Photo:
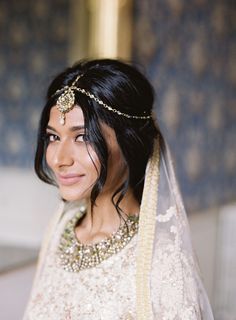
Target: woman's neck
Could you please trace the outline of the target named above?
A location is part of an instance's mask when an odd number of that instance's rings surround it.
[[[111,197],[106,194],[100,194],[96,200],[96,204],[93,208],[93,212],[91,212],[91,207],[92,206],[88,205],[88,209],[86,214],[79,224],[76,229],[76,235],[82,243],[94,243],[99,241],[105,238],[110,236],[112,233],[116,232],[120,225],[121,220],[113,203],[112,202]],[[139,204],[133,195],[132,191],[128,191],[120,203],[119,206],[121,210],[121,214],[125,220],[128,215],[137,215],[139,212]]]

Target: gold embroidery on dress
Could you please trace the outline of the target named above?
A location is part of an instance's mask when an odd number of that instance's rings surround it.
[[[86,245],[79,242],[75,235],[75,226],[77,221],[81,214],[78,214],[68,222],[63,233],[61,237],[60,242],[58,249],[59,265],[63,267],[64,270],[72,272],[78,272],[83,269],[91,268],[96,266],[106,259],[122,250],[130,241],[135,234],[137,233],[138,229],[138,216],[130,215],[127,219],[124,224],[121,225],[117,231],[108,238],[94,244],[90,244]]]

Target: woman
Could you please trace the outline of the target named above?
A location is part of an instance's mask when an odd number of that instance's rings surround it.
[[[39,178],[48,183],[57,185],[63,201],[60,210],[54,218],[47,233],[40,255],[38,269],[29,304],[25,314],[24,320],[104,319],[108,320],[129,319],[166,319],[170,320],[213,319],[207,297],[198,274],[191,247],[183,204],[176,183],[168,149],[152,116],[153,100],[153,90],[146,78],[135,68],[120,61],[104,59],[79,63],[58,75],[50,85],[47,96],[47,102],[41,117],[35,163],[35,168]]]

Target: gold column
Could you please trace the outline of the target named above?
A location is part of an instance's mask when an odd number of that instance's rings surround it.
[[[132,0],[71,0],[70,30],[69,61],[73,62],[82,58],[100,58],[104,57],[111,58],[117,58],[130,59],[132,46]]]

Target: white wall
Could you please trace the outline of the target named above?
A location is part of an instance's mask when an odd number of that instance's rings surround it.
[[[204,283],[210,299],[214,312],[215,320],[235,320],[236,318],[236,265],[236,203],[231,203],[218,208],[210,209],[203,212],[195,213],[190,215],[189,219],[193,242],[198,258],[203,277]]]
[[[8,273],[0,274],[0,320],[18,320],[22,319],[29,297],[33,279],[35,272],[35,265],[31,265],[24,267]]]
[[[193,246],[195,250],[196,255],[198,259],[202,276],[206,290],[211,301],[213,301],[214,287],[215,267],[216,253],[217,239],[216,241],[217,236],[218,220],[219,210],[216,208],[201,212],[197,212],[189,215],[188,217],[191,231]]]
[[[0,245],[4,243],[19,246],[34,247],[38,247],[40,244],[43,232],[47,222],[51,215],[53,214],[57,207],[59,197],[58,197],[56,188],[48,185],[40,181],[36,176],[33,171],[15,168],[5,168],[0,168],[0,221]]]

